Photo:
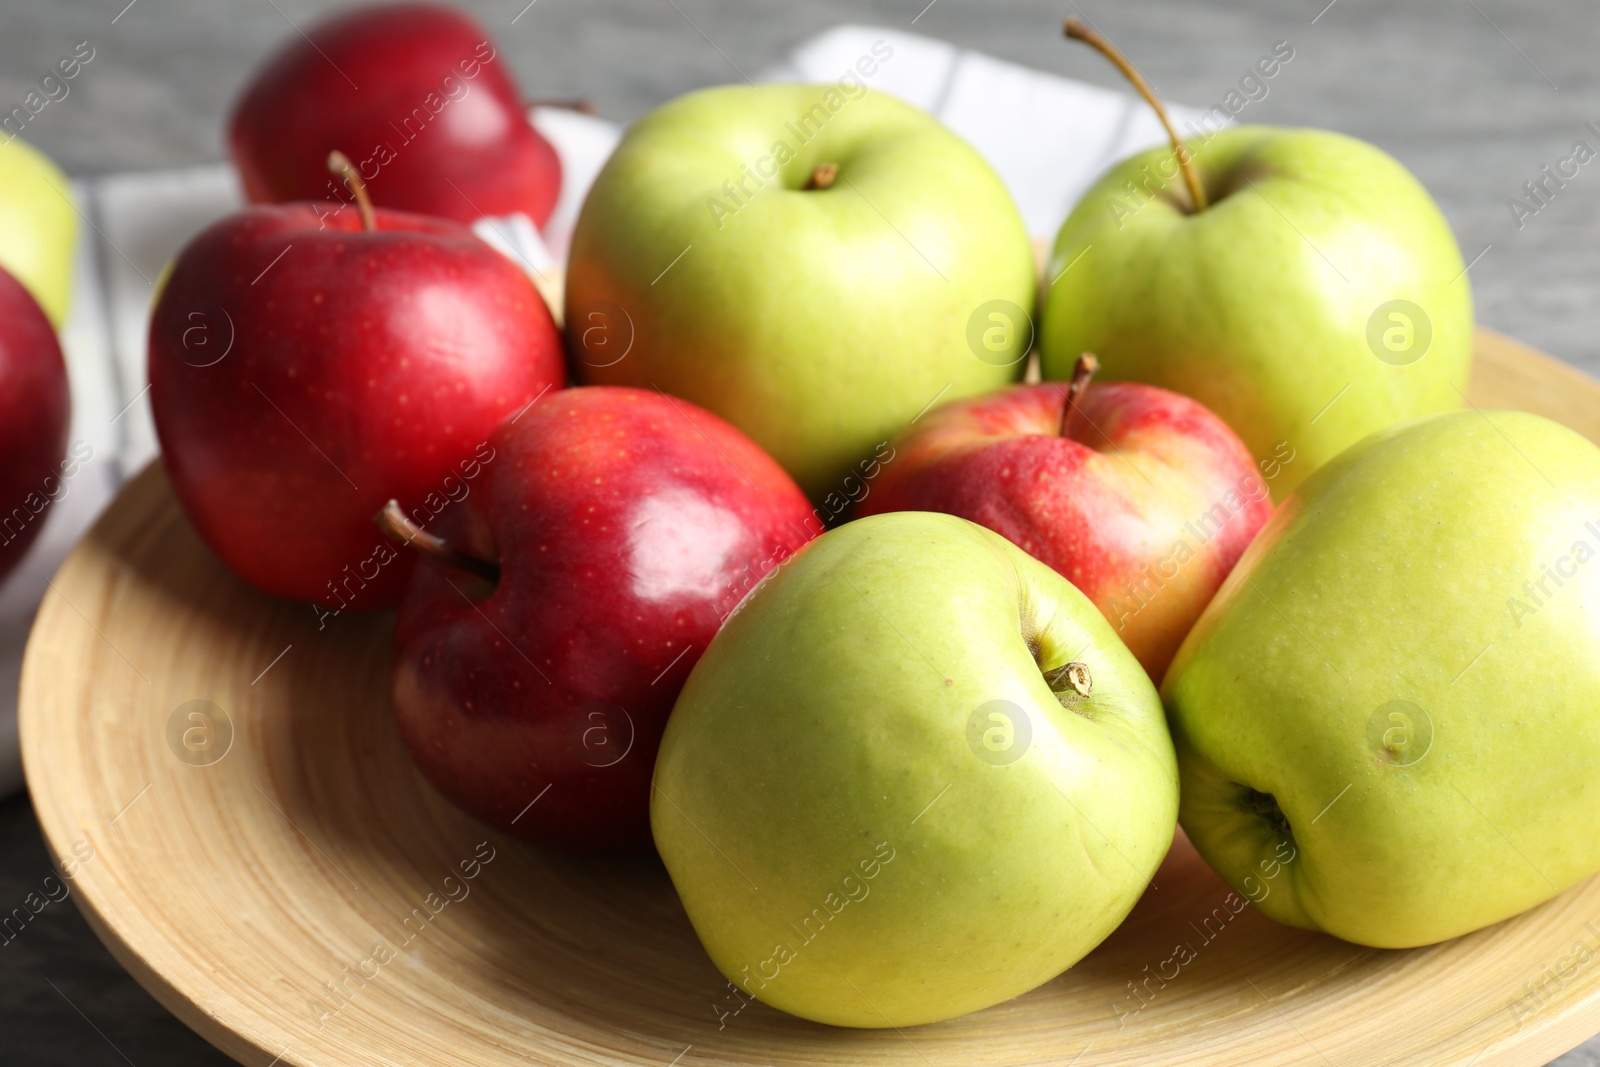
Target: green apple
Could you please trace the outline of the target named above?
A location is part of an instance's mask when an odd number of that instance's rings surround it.
[[[44,155],[21,140],[15,138],[0,142],[0,266],[19,280],[41,306],[58,331],[65,321],[70,298],[77,220],[67,177]]]
[[[1096,608],[1069,582],[995,533],[953,516],[908,512],[863,518],[821,536],[754,590],[712,641],[673,709],[656,764],[651,812],[654,839],[712,962],[746,995],[812,1020],[853,1027],[900,1027],[949,1018],[1006,1000],[1054,977],[1094,948],[1131,910],[1168,849],[1175,829],[1177,790],[1173,752],[1155,689]]]
[[[1253,543],[1184,642],[1164,681],[1163,692],[1180,762],[1183,826],[1202,855],[1231,884],[1277,920],[1386,949],[1434,943],[1497,922],[1550,898],[1600,869],[1600,472],[1600,450],[1568,429],[1532,414],[1470,410],[1433,416],[1377,434],[1338,457],[1301,486]]]
[[[1092,350],[1101,360],[1103,378],[1149,382],[1193,397],[1221,415],[1262,462],[1286,445],[1298,455],[1274,490],[1284,494],[1322,464],[1369,433],[1415,417],[1460,408],[1469,370],[1474,319],[1468,279],[1452,231],[1425,190],[1400,163],[1372,145],[1320,130],[1240,127],[1221,130],[1191,149],[1207,206],[1195,213],[1170,147],[1138,153],[1114,167],[1087,192],[1064,224],[1054,245],[1041,309],[1040,350],[1045,378],[1068,379],[1078,354]]]
[[[720,414],[768,450],[815,500],[840,490],[876,448],[935,401],[991,391],[1020,377],[1029,344],[1036,283],[1029,238],[1008,190],[975,150],[934,118],[894,98],[857,83],[721,87],[689,94],[649,114],[630,129],[590,189],[574,234],[564,302],[576,375],[582,382],[659,388]]]

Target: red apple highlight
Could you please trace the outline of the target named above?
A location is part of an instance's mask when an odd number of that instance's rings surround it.
[[[251,208],[219,221],[184,247],[153,311],[149,347],[151,400],[166,467],[179,500],[202,537],[232,570],[267,592],[341,609],[394,607],[411,563],[372,526],[371,515],[389,499],[442,511],[444,501],[466,491],[490,434],[502,419],[565,380],[559,335],[541,295],[514,264],[454,222],[395,212],[347,212],[321,219],[314,204]]]
[[[431,554],[418,564],[402,606],[396,636],[394,710],[417,766],[441,792],[478,818],[536,842],[582,852],[647,850],[650,779],[660,738],[679,689],[724,619],[767,572],[820,531],[807,499],[783,469],[740,432],[701,408],[656,392],[619,387],[584,387],[551,394],[499,428],[480,486],[425,533],[387,508],[388,528]]]
[[[539,226],[548,219],[559,194],[561,171],[555,150],[529,125],[506,62],[482,26],[463,11],[433,4],[384,4],[336,15],[290,37],[259,71],[236,104],[227,129],[230,149],[249,199],[254,202],[343,199],[346,194],[327,174],[324,163],[332,150],[348,153],[380,206],[470,222],[482,216],[526,213]]]
[[[66,448],[71,406],[65,361],[54,330],[40,305],[12,275],[0,269],[0,578],[4,578],[19,562],[45,522],[47,506],[62,494],[67,466],[61,462]]]
[[[1219,418],[1190,398],[1156,387],[1118,382],[1088,385],[1094,362],[1085,357],[1071,387],[1063,383],[1022,386],[937,408],[893,442],[897,454],[857,513],[921,510],[954,514],[988,527],[1055,569],[1093,601],[1157,683],[1185,635],[1272,510],[1267,485],[1242,442]]]

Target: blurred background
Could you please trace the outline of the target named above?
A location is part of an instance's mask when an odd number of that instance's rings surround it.
[[[840,23],[878,24],[1121,91],[1117,72],[1090,51],[1061,41],[1061,18],[1076,10],[1120,46],[1169,102],[1206,107],[1218,103],[1274,41],[1289,41],[1296,56],[1240,121],[1325,127],[1371,140],[1406,163],[1439,201],[1469,261],[1479,320],[1600,377],[1600,340],[1594,310],[1600,285],[1600,163],[1584,167],[1534,213],[1517,218],[1507,201],[1529,196],[1523,185],[1569,154],[1578,139],[1600,150],[1600,20],[1593,0],[1236,0],[1082,0],[1082,7],[1056,0],[743,0],[464,0],[495,37],[526,98],[587,98],[603,117],[623,124],[690,88],[738,80],[779,64],[798,43]],[[31,119],[24,136],[76,178],[222,162],[224,116],[245,79],[268,50],[338,4],[290,0],[4,0],[0,21],[0,111],[19,103],[56,59],[88,40],[96,53],[65,96]],[[70,906],[41,912],[28,936],[0,949],[0,1062],[22,1064],[220,1064],[229,1062],[173,1019],[121,970]],[[0,903],[22,899],[51,868],[25,795],[0,803]],[[1599,1039],[1556,1062],[1565,1067],[1600,1064]]]
[[[1600,373],[1600,337],[1583,315],[1600,272],[1600,166],[1587,168],[1519,231],[1506,202],[1583,137],[1600,146],[1583,123],[1600,120],[1600,18],[1586,0],[1335,0],[1142,0],[1119,3],[1086,0],[1080,10],[1125,51],[1170,102],[1215,104],[1274,41],[1289,40],[1296,57],[1240,121],[1316,125],[1373,141],[1405,162],[1440,202],[1469,260],[1493,246],[1471,271],[1480,320],[1595,373]],[[705,0],[534,0],[465,1],[496,37],[528,98],[587,97],[604,117],[624,123],[685,90],[752,76],[780,62],[797,43],[841,22],[874,23],[921,33],[1026,65],[1121,90],[1117,72],[1088,50],[1063,43],[1058,26],[1075,5],[1048,0],[836,0],[716,2]],[[239,87],[266,50],[337,4],[284,0],[134,0],[20,0],[6,0],[0,39],[0,101],[20,100],[51,61],[88,39],[98,52],[67,98],[35,118],[26,135],[74,177],[223,161],[223,118]]]

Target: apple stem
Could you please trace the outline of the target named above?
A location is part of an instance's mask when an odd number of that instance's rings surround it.
[[[493,583],[499,582],[500,569],[496,563],[461,551],[435,535],[428,533],[406,516],[396,500],[390,499],[374,518],[375,522],[390,538]]]
[[[1207,201],[1191,154],[1180,138],[1165,109],[1144,78],[1115,46],[1076,16],[1068,16],[1064,25],[1065,36],[1088,44],[1109,59],[1134,86],[1155,112],[1168,134],[1192,201],[1194,212],[1206,209]]]
[[[1060,436],[1068,436],[1073,418],[1078,411],[1079,403],[1091,379],[1099,368],[1098,359],[1091,353],[1085,352],[1080,355],[1075,363],[1072,376],[1066,392],[1060,427]]]
[[[820,163],[813,171],[804,187],[805,190],[826,190],[832,186],[838,175],[838,165],[833,163]]]
[[[596,105],[590,100],[582,98],[565,98],[563,99],[537,99],[526,102],[526,106],[556,109],[570,111],[595,117],[598,113]]]
[[[1045,674],[1045,678],[1052,691],[1060,694],[1068,688],[1080,696],[1087,697],[1092,693],[1092,677],[1088,667],[1085,663],[1074,661]]]
[[[364,230],[371,232],[377,229],[374,210],[364,183],[357,170],[348,157],[338,150],[329,152],[327,164],[330,171],[345,182],[356,202]]]

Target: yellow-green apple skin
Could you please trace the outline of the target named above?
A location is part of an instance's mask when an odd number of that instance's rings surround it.
[[[807,1019],[850,1027],[900,1027],[946,1019],[1006,1000],[1056,976],[1100,943],[1133,907],[1169,847],[1175,828],[1177,790],[1173,752],[1154,687],[1095,607],[1065,579],[992,532],[954,516],[909,512],[863,518],[821,536],[753,591],[713,640],[674,707],[656,765],[651,810],[654,839],[712,962],[745,994]],[[1088,669],[1087,695],[1044,675],[1076,661]]]
[[[1253,543],[1180,648],[1162,686],[1181,771],[1181,825],[1207,861],[1269,917],[1366,945],[1394,949],[1438,942],[1509,918],[1600,870],[1600,472],[1600,450],[1568,429],[1528,413],[1471,410],[1432,416],[1374,435],[1326,465],[1287,500]],[[1277,859],[1293,855],[1264,897],[1260,892]]]
[[[70,299],[77,220],[67,177],[45,155],[17,138],[0,143],[0,266],[17,278],[41,306],[54,327],[59,331],[65,321]]]
[[[1112,168],[1080,201],[1060,230],[1050,261],[1040,315],[1040,351],[1046,379],[1067,379],[1080,352],[1093,351],[1102,363],[1101,377],[1151,383],[1194,397],[1225,419],[1261,462],[1286,442],[1299,457],[1273,491],[1285,495],[1311,472],[1368,434],[1405,420],[1461,407],[1469,371],[1473,323],[1469,282],[1454,234],[1425,189],[1399,162],[1369,143],[1319,129],[1227,128],[1193,149],[1209,205],[1198,214],[1189,212],[1190,199],[1176,171],[1170,147],[1137,154]]]
[[[718,87],[686,95],[645,117],[629,130],[589,192],[574,234],[566,285],[565,318],[575,374],[581,382],[657,388],[690,400],[731,421],[774,456],[814,500],[836,492],[863,460],[934,401],[987,392],[1021,378],[1037,284],[1029,240],[1009,191],[975,150],[931,116],[890,96],[864,89],[855,98],[829,84]],[[826,189],[804,189],[817,165],[837,164],[837,179]]]

